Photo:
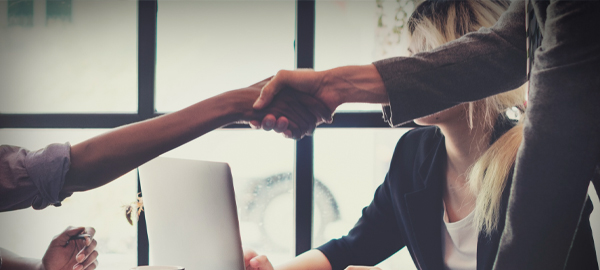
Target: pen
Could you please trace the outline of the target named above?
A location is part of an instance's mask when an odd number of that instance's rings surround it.
[[[89,234],[78,234],[80,235],[71,236],[67,242],[66,244],[68,245],[71,240],[84,239],[87,237],[91,237],[91,235]]]

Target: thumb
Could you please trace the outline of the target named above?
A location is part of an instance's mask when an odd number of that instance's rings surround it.
[[[272,101],[275,96],[286,84],[285,78],[288,71],[284,70],[280,70],[262,89],[260,94],[253,106],[253,108],[259,110],[264,108]]]
[[[263,87],[261,91],[259,96],[255,102],[253,106],[254,109],[260,110],[264,108],[272,101],[274,97],[279,91],[276,84],[272,81],[270,81]]]
[[[273,270],[273,268],[267,257],[264,255],[260,255],[250,260],[250,266],[257,269],[264,270]]]

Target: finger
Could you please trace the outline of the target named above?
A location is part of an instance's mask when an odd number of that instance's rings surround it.
[[[310,133],[315,129],[317,122],[317,118],[304,107],[304,106],[297,103],[291,103],[290,108],[299,116],[295,120],[295,122],[298,126],[300,130],[299,130],[298,134],[294,134],[295,139],[300,139],[306,135]]]
[[[327,123],[331,123],[332,121],[333,112],[323,103],[315,98],[307,94],[301,92],[293,91],[297,101],[304,105],[314,115],[318,118],[319,123],[323,122]]]
[[[318,124],[324,120],[321,119],[325,116],[322,116],[323,113],[327,114],[328,110],[321,108],[316,110],[311,107],[323,107],[320,102],[313,98],[304,94],[288,89],[284,89],[285,93],[291,96],[287,102],[292,110],[303,120],[301,121],[294,118],[294,119],[302,130],[302,136],[309,134],[311,134]],[[311,102],[302,101],[302,99],[309,99]]]
[[[83,265],[83,269],[89,269],[89,267],[93,265],[96,261],[97,262],[98,253],[95,249],[85,261],[80,264]]]
[[[249,266],[249,261],[253,258],[258,256],[258,255],[254,250],[248,249],[244,249],[244,253],[243,251],[245,264],[247,266]]]
[[[267,257],[264,255],[260,255],[250,260],[250,266],[261,270],[273,270],[273,268]]]
[[[269,104],[282,87],[280,81],[285,77],[286,71],[280,70],[262,89],[260,94],[258,98],[253,105],[254,109],[258,110],[262,109]]]
[[[89,237],[86,237],[86,246],[89,246],[91,244],[96,232],[94,227],[85,227],[85,233],[89,234]]]
[[[249,122],[249,126],[250,125],[252,129],[260,129],[261,127],[261,123],[257,120],[252,120]]]
[[[74,265],[73,270],[93,270],[97,268],[99,264],[100,263],[96,260],[86,266],[83,264],[78,264]]]
[[[283,131],[287,130],[289,123],[288,119],[284,116],[277,118],[277,120],[274,129],[274,131],[278,133],[282,133]]]
[[[291,96],[281,97],[287,104],[287,109],[284,113],[290,121],[294,123],[298,126],[299,130],[298,132],[293,132],[295,138],[298,138],[304,135],[307,131],[312,129],[316,124],[316,117],[312,114],[301,104]],[[290,130],[294,131],[293,129]]]
[[[263,119],[261,125],[264,130],[267,131],[272,130],[275,125],[276,120],[275,116],[271,114],[267,114]]]
[[[380,268],[371,266],[349,266],[344,270],[381,270]]]
[[[65,245],[65,243],[68,243],[71,238],[72,237],[76,236],[84,232],[85,228],[83,227],[77,227],[69,226],[61,233],[53,238],[52,243],[51,241],[52,244]]]
[[[84,262],[95,250],[97,244],[96,240],[92,240],[92,243],[88,246],[85,247],[77,254],[76,259],[77,262],[80,263]]]
[[[288,134],[287,138],[294,139],[300,139],[304,131],[296,122],[290,121],[289,120],[288,128],[287,130]]]
[[[292,139],[294,138],[294,134],[298,134],[300,133],[300,129],[298,127],[295,123],[290,121],[288,125],[288,127],[283,133],[284,137],[289,138],[287,139]]]
[[[84,269],[87,270],[93,270],[97,268],[99,264],[99,263],[97,260],[95,261],[86,268]]]

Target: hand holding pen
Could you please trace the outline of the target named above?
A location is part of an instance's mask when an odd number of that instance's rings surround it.
[[[95,229],[91,227],[68,227],[65,231],[55,237],[50,244],[42,260],[42,270],[91,270],[96,269],[98,263],[97,259],[98,253],[95,249],[97,242],[93,238],[95,234]]]

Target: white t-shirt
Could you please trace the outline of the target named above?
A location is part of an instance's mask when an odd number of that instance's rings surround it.
[[[449,270],[476,270],[477,264],[477,251],[478,233],[474,225],[474,210],[466,217],[456,222],[450,223],[444,206],[444,217],[442,225],[442,244],[444,260],[444,269]]]

